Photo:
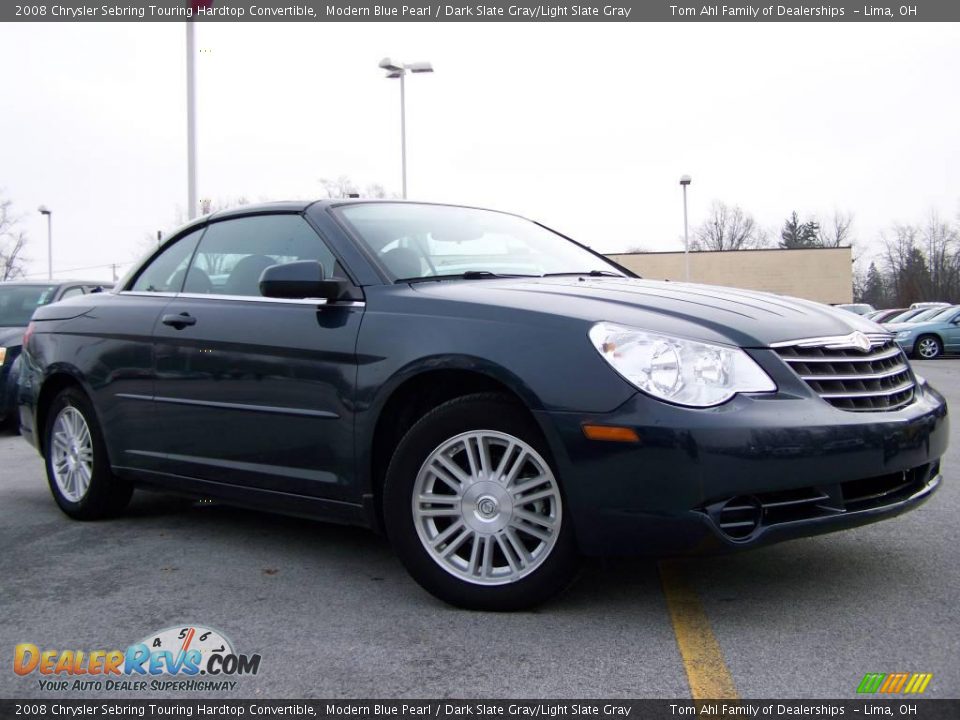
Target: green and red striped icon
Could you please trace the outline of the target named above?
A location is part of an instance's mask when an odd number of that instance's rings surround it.
[[[901,693],[908,694],[919,694],[924,692],[933,677],[933,673],[866,673],[855,692],[870,694],[876,693],[895,694]]]

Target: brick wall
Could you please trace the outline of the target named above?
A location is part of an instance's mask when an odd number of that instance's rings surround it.
[[[788,250],[750,250],[723,252],[693,252],[689,254],[691,282],[695,282],[767,291],[829,303],[852,303],[852,256],[850,247]],[[684,252],[651,253],[610,254],[611,259],[646,278],[684,281]]]

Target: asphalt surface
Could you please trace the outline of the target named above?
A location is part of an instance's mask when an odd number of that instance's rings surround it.
[[[417,697],[491,698],[690,697],[690,691],[655,560],[591,561],[573,589],[537,611],[506,615],[459,611],[432,599],[409,578],[384,541],[367,531],[208,505],[138,491],[127,516],[109,522],[79,523],[62,516],[50,497],[39,456],[22,439],[7,433],[0,442],[0,697],[144,697],[117,692],[59,693],[39,690],[36,674],[20,678],[10,669],[14,645],[25,642],[58,649],[121,649],[162,628],[197,623],[222,630],[239,652],[262,654],[260,673],[240,680],[238,690],[220,697],[307,698]],[[872,526],[730,556],[680,561],[680,570],[701,601],[738,693],[745,698],[850,698],[866,672],[933,672],[926,697],[960,697],[960,552],[957,423],[940,491],[918,511]],[[960,402],[960,360],[918,362],[915,367],[957,407]],[[191,693],[171,692],[168,697],[192,697]]]

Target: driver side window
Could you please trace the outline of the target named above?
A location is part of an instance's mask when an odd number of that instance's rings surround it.
[[[259,280],[264,270],[270,266],[304,260],[316,260],[323,266],[324,274],[328,277],[338,274],[335,257],[316,233],[302,217],[292,214],[265,215],[225,220],[211,224],[201,241],[191,266],[184,292],[232,296],[260,297]]]

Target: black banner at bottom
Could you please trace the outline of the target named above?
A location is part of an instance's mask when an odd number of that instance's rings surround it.
[[[58,700],[44,699],[22,700],[0,700],[0,718],[109,718],[113,719],[189,717],[194,718],[333,718],[389,718],[420,720],[427,718],[475,718],[479,720],[494,718],[629,718],[633,720],[675,720],[682,718],[709,720],[725,720],[737,718],[841,718],[845,720],[900,718],[923,720],[956,720],[960,715],[960,700],[904,698],[877,700],[701,700],[385,700],[136,700],[120,699]]]

